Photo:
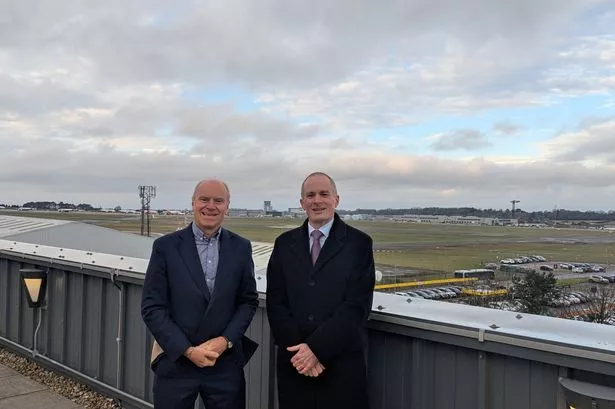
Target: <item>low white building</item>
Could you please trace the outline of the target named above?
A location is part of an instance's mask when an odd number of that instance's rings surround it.
[[[288,208],[288,215],[291,217],[298,217],[300,218],[305,217],[305,211],[300,207],[296,208]]]

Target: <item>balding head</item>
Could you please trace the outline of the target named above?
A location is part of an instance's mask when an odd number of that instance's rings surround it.
[[[199,182],[196,186],[193,194],[192,203],[194,222],[199,229],[206,235],[210,237],[217,232],[221,225],[228,210],[230,201],[230,195],[228,187],[224,182],[214,179],[207,179]]]
[[[336,185],[333,179],[327,174],[323,172],[314,172],[310,174],[309,174],[304,180],[301,186],[301,197],[304,197],[305,193],[305,185],[308,180],[314,176],[322,176],[326,177],[329,181],[331,186],[331,193],[335,195],[337,195],[337,190]]]

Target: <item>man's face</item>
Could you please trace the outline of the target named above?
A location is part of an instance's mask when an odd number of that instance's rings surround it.
[[[308,178],[305,182],[303,188],[303,196],[300,200],[301,206],[305,211],[309,220],[313,227],[317,228],[323,226],[334,217],[335,208],[339,205],[339,196],[333,190],[332,184],[326,176],[322,175],[315,175]]]
[[[192,205],[194,216],[194,221],[201,230],[206,233],[214,233],[221,225],[229,206],[229,201],[228,194],[223,184],[218,181],[206,181],[201,183],[197,189],[193,198]]]

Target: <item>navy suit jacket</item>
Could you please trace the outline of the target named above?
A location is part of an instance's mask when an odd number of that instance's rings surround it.
[[[183,357],[184,351],[191,346],[196,346],[212,338],[225,335],[235,346],[221,355],[215,366],[222,365],[224,361],[231,360],[244,365],[258,346],[244,335],[255,313],[258,303],[251,246],[249,241],[225,229],[221,230],[219,248],[219,262],[213,294],[209,292],[197,250],[193,231],[191,225],[184,229],[155,239],[143,287],[141,311],[144,322],[171,362],[178,362],[183,369],[200,369]]]

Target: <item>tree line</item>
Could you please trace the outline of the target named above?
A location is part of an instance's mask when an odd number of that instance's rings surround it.
[[[351,211],[340,211],[340,213],[349,214],[364,214],[386,216],[406,214],[425,215],[460,216],[471,217],[498,218],[505,219],[512,218],[512,213],[511,209],[484,209],[472,207],[450,207],[446,208],[438,207],[426,207],[422,208],[408,208],[366,209],[361,208]],[[600,222],[615,221],[615,210],[603,211],[588,211],[561,209],[557,209],[546,211],[536,211],[528,212],[521,209],[515,209],[514,217],[525,223],[541,223],[557,221],[595,221]]]
[[[398,208],[376,209],[359,208],[354,210],[339,210],[339,214],[364,214],[378,216],[388,216],[405,214],[428,215],[457,216],[507,219],[512,217],[512,209],[495,209],[491,208],[485,209],[473,207],[426,207],[422,208]],[[529,212],[517,208],[513,217],[524,223],[551,223],[555,221],[583,221],[604,222],[615,221],[615,210],[603,211],[587,211],[563,209],[546,210]],[[101,210],[86,203],[75,204],[63,202],[45,201],[31,201],[20,206],[16,205],[0,204],[7,208],[14,208],[25,207],[40,210],[73,209],[75,210]]]
[[[58,202],[50,201],[30,201],[32,202],[27,202],[20,206],[14,205],[0,204],[0,205],[10,209],[17,209],[21,207],[26,208],[30,208],[38,210],[49,210],[68,209],[89,211],[96,210],[100,210],[100,208],[95,208],[89,204],[83,203],[78,204],[68,203],[62,201]]]

